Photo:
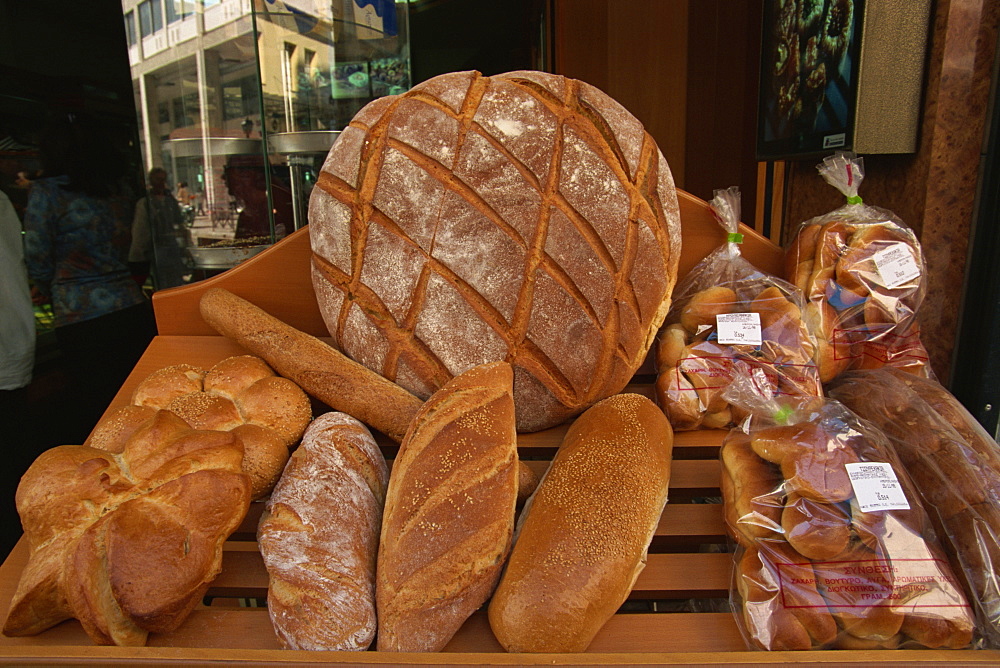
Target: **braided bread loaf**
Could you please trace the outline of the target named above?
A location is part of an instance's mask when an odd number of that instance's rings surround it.
[[[70,617],[78,619],[89,636],[98,644],[143,645],[149,632],[169,632],[180,625],[221,570],[223,543],[244,518],[250,503],[250,482],[241,471],[243,444],[230,432],[193,430],[181,419],[168,411],[155,411],[151,418],[134,425],[119,454],[78,445],[59,446],[41,454],[24,475],[17,489],[16,502],[31,554],[14,595],[2,633],[9,636],[34,635]]]

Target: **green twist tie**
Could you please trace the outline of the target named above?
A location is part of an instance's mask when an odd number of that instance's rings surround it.
[[[861,204],[863,201],[861,197],[857,195],[853,196],[849,196],[847,199],[847,203],[850,204]]]
[[[743,243],[744,235],[740,233],[727,233],[727,242],[734,243]]]
[[[791,407],[787,406],[783,406],[776,411],[774,415],[774,419],[776,423],[781,424],[785,424],[794,411]]]

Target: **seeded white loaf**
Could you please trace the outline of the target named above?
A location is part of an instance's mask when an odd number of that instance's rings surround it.
[[[452,377],[478,364],[503,360],[513,365],[518,430],[531,431],[553,426],[624,387],[641,364],[670,305],[680,251],[680,223],[674,183],[667,162],[640,122],[612,98],[586,83],[540,72],[520,71],[487,78],[474,71],[445,74],[419,84],[405,94],[377,99],[358,112],[330,151],[311,196],[309,217],[314,287],[325,322],[338,347],[354,359],[425,399]]]
[[[652,401],[638,394],[621,394],[605,399],[586,411],[571,425],[551,465],[522,513],[514,546],[500,582],[489,606],[489,622],[499,643],[510,652],[583,652],[625,600],[646,563],[646,554],[667,499],[673,440],[673,432],[664,414]]]
[[[269,500],[259,526],[258,541],[269,577],[268,608],[277,635],[284,648],[312,650],[367,650],[376,632],[375,571],[379,533],[388,475],[387,464],[367,427],[347,414],[332,412],[316,418],[309,426],[298,449],[293,454]]]

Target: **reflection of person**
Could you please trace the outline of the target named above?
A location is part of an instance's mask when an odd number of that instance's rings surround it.
[[[186,181],[182,181],[177,184],[178,186],[176,194],[176,199],[181,207],[190,205],[190,201],[193,197],[189,192]]]
[[[69,420],[74,411],[78,421],[67,432],[74,442],[82,443],[156,332],[151,305],[130,274],[127,264],[130,232],[129,203],[119,188],[126,164],[99,126],[86,118],[70,115],[48,126],[40,144],[45,176],[32,184],[25,215],[25,256],[37,303],[51,300],[56,336],[63,366],[69,376],[71,403],[59,407],[59,413]]]
[[[231,156],[225,168],[223,176],[230,194],[236,200],[239,212],[236,229],[236,239],[242,239],[253,237],[270,237],[271,233],[267,185],[263,157],[255,155]],[[291,192],[285,179],[279,178],[278,172],[272,168],[271,177],[272,204],[274,213],[275,239],[282,238],[291,225],[293,216]]]
[[[167,187],[167,172],[161,167],[154,167],[149,171],[146,196],[140,199],[135,206],[132,228],[132,242],[128,257],[129,262],[137,281],[144,282],[143,269],[147,275],[152,264],[155,287],[159,289],[179,286],[190,280],[190,274],[184,260],[183,247],[185,243],[181,211],[177,201]]]
[[[0,480],[0,490],[14,490],[21,475],[27,468],[34,454],[27,437],[27,387],[32,379],[36,338],[34,316],[27,273],[25,265],[21,223],[7,195],[0,190],[0,424],[4,425],[4,447],[7,457]],[[9,552],[20,533],[20,525],[12,494],[6,494],[0,503],[0,524],[3,530],[0,539],[0,555]]]

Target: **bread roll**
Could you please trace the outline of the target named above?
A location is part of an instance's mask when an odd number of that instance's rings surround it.
[[[486,77],[476,72],[447,73],[422,82],[401,95],[375,100],[356,114],[331,149],[309,200],[313,282],[320,310],[338,349],[424,399],[457,373],[486,362],[506,359],[515,369],[515,397],[519,432],[550,428],[625,387],[644,360],[667,311],[676,278],[681,236],[676,193],[668,164],[640,122],[617,102],[587,83],[541,72],[521,71]]]
[[[592,406],[571,425],[553,461],[520,520],[517,541],[489,609],[490,624],[501,645],[510,652],[583,652],[626,598],[645,563],[646,553],[667,499],[673,439],[672,431],[663,413],[651,401],[640,395],[621,393]]]
[[[310,394],[334,409],[350,415],[399,442],[423,401],[397,385],[348,358],[331,346],[282,322],[245,300],[222,288],[212,288],[204,293],[200,302],[200,311],[206,322],[219,332],[266,361],[283,376],[292,380]]]
[[[269,577],[268,609],[279,640],[286,649],[323,650],[366,650],[376,633],[375,568],[385,491],[389,477],[386,462],[366,426],[344,413],[325,413],[311,423],[269,499],[259,525],[258,542]]]
[[[727,435],[720,450],[722,467],[721,490],[724,506],[725,518],[732,534],[738,542],[748,545],[761,538],[778,538],[782,532],[781,526],[784,494],[783,479],[777,467],[761,458],[751,450],[749,437],[741,431],[733,429]]]
[[[693,336],[699,334],[705,329],[716,327],[716,319],[718,315],[736,312],[739,304],[739,300],[735,292],[730,288],[723,286],[715,286],[695,293],[681,311],[679,321],[686,331]]]
[[[817,588],[817,577],[811,561],[799,554],[783,540],[764,540],[744,550],[737,562],[735,575],[738,609],[751,644],[762,649],[775,650],[805,650],[823,646],[837,638],[838,628]]]
[[[379,546],[376,595],[378,618],[378,651],[440,651],[466,620],[492,594],[510,547],[518,487],[518,467],[511,366],[503,361],[477,366],[451,380],[433,395],[419,411],[401,445],[389,483]]]
[[[142,380],[133,393],[133,406],[121,408],[100,422],[90,442],[96,447],[117,452],[144,410],[164,409],[183,419],[190,427],[201,430],[228,431],[242,439],[245,453],[244,470],[251,478],[253,499],[261,499],[268,494],[280,475],[289,454],[289,449],[297,443],[312,416],[312,407],[306,394],[291,380],[277,376],[264,360],[252,355],[238,355],[221,360],[207,371],[191,365],[181,364],[159,369]]]
[[[788,495],[781,517],[781,525],[785,538],[794,549],[805,557],[818,561],[833,559],[844,552],[847,548],[851,537],[851,514],[840,505],[817,502],[793,493]]]

